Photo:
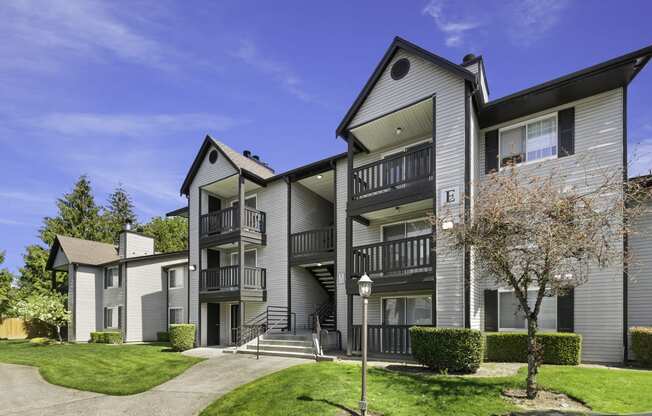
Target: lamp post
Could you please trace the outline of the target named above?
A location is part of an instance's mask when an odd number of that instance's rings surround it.
[[[373,282],[366,273],[358,280],[359,294],[363,300],[362,323],[362,375],[361,398],[359,405],[361,416],[366,416],[367,414],[366,385],[367,361],[367,323],[368,303],[368,299],[371,293],[372,286]]]

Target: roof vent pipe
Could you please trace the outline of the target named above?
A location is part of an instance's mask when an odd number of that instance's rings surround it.
[[[251,151],[247,150],[244,150],[243,153],[244,156],[248,158],[252,157],[251,156]]]
[[[126,231],[130,231],[132,227],[132,225],[131,221],[126,221],[124,225],[124,230]]]

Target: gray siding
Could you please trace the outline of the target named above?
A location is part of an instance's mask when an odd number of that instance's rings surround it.
[[[205,158],[192,181],[189,192],[189,264],[196,266],[197,270],[188,272],[190,281],[189,287],[190,303],[189,313],[190,323],[199,324],[199,268],[200,264],[199,239],[199,227],[200,187],[214,182],[237,173],[234,167],[223,157],[219,157],[215,164],[210,164],[208,157],[208,151]],[[202,205],[207,206],[207,201],[203,201]]]
[[[163,261],[159,259],[143,260],[134,261],[127,264],[126,279],[127,298],[126,307],[126,342],[143,341],[155,341],[157,332],[166,330],[167,314],[167,276],[164,272],[164,268],[170,265],[176,264],[186,259],[184,255],[179,255],[178,257],[168,258]]]
[[[569,184],[581,189],[586,186],[591,186],[592,179],[585,181],[586,172],[596,172],[600,170],[615,172],[622,170],[623,150],[623,89],[617,89],[572,103],[488,128],[482,132],[492,130],[528,119],[555,112],[564,108],[575,107],[575,155],[547,162],[522,166],[518,169],[527,169],[542,175],[549,173],[553,169],[558,169],[567,176]],[[583,361],[594,361],[619,362],[623,357],[623,299],[622,264],[606,269],[593,268],[587,283],[575,290],[575,331],[583,335]],[[481,134],[477,168],[481,173],[481,181],[484,176],[484,134]],[[615,241],[615,245],[622,246],[621,242]]]
[[[652,327],[652,203],[647,203],[645,213],[632,224],[635,232],[629,235],[629,245],[631,256],[629,265],[628,298],[628,323],[630,327],[637,326],[641,326]]]
[[[342,346],[347,345],[347,299],[345,283],[346,261],[346,212],[348,180],[348,167],[346,159],[339,159],[336,165],[335,179],[337,188],[335,199],[337,238],[336,253],[337,260],[336,265],[336,299],[337,327],[342,335]]]
[[[309,315],[315,311],[317,307],[329,301],[328,293],[324,290],[313,275],[304,268],[300,267],[291,267],[292,297],[292,310],[296,315],[296,323],[298,329],[305,328],[310,328],[310,324]]]
[[[102,276],[100,280],[99,292],[102,296],[98,298],[98,306],[96,314],[96,319],[97,323],[96,326],[98,330],[104,329],[104,308],[108,307],[121,306],[125,305],[124,296],[125,292],[124,275],[124,264],[117,266],[123,269],[123,275],[122,286],[113,288],[108,288],[104,289],[104,284],[103,280],[104,278],[105,268],[101,269]],[[117,323],[115,323],[116,327]]]
[[[323,198],[299,183],[292,183],[292,209],[291,213],[292,227],[291,226],[292,233],[296,233],[329,226],[333,223],[333,204]]]
[[[169,267],[167,271],[174,269],[176,272],[177,279],[182,279],[183,283],[183,287],[174,288],[170,288],[167,279],[165,282],[167,290],[168,302],[168,308],[183,308],[183,318],[184,322],[187,322],[188,316],[188,308],[187,304],[188,298],[187,294],[188,284],[188,270],[187,265],[177,265],[173,267]]]

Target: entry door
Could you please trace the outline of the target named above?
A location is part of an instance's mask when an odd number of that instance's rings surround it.
[[[220,345],[220,303],[207,303],[207,345]]]
[[[210,195],[208,197],[208,213],[213,212],[220,211],[221,209],[221,199],[217,198]]]
[[[238,339],[238,330],[240,326],[240,304],[232,304],[230,308],[231,316],[230,321],[231,319],[231,343],[237,343]]]

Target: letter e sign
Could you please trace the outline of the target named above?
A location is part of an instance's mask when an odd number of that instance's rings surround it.
[[[459,203],[459,187],[450,187],[444,189],[440,191],[440,203],[442,206],[452,204]]]

